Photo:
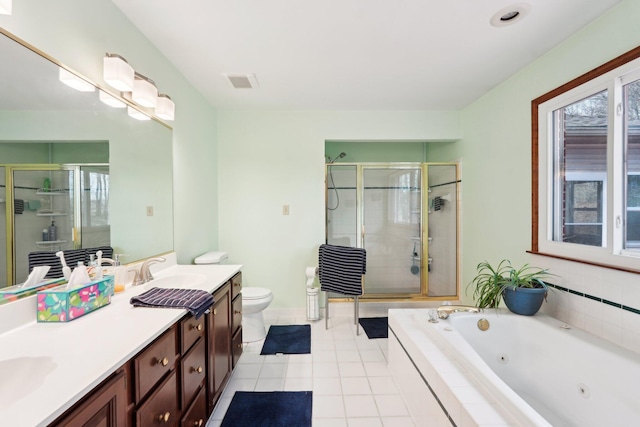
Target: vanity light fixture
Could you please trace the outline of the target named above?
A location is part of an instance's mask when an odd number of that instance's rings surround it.
[[[127,112],[129,116],[135,119],[143,121],[150,120],[151,120],[151,117],[134,108],[130,106],[127,107]]]
[[[106,55],[103,59],[103,79],[107,84],[121,92],[129,92],[133,91],[134,83],[134,70],[122,56],[115,54],[106,53]]]
[[[12,0],[0,0],[0,14],[9,15],[13,14],[12,13]]]
[[[150,79],[136,72],[133,74],[135,75],[132,94],[132,100],[139,105],[150,108],[155,108],[157,103],[158,91],[154,82]]]
[[[165,94],[159,94],[157,98],[157,104],[155,110],[156,116],[162,119],[167,120],[174,120],[175,116],[175,104],[169,96]]]
[[[125,108],[126,104],[113,96],[110,94],[101,90],[100,92],[99,90],[99,99],[105,104],[115,108]]]
[[[92,92],[96,89],[94,85],[82,79],[76,75],[72,73],[61,67],[59,69],[59,80],[68,86],[79,91],[86,92]]]

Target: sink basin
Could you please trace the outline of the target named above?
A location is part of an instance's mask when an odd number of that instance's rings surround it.
[[[13,403],[26,396],[36,388],[43,383],[45,377],[53,371],[57,365],[53,361],[51,357],[20,357],[10,359],[0,360],[0,410],[7,408]]]
[[[154,287],[167,288],[191,288],[200,284],[206,280],[206,276],[202,274],[181,274],[177,275],[173,275],[155,278],[155,279],[145,284],[145,288],[149,289]]]

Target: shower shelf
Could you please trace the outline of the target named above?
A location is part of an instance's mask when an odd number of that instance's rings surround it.
[[[63,189],[54,189],[47,191],[43,188],[36,190],[36,195],[45,195],[49,196],[64,195],[68,195],[68,194],[67,190]]]
[[[69,214],[62,212],[39,212],[35,215],[38,216],[46,216],[50,217],[59,216],[66,216]]]
[[[50,248],[47,250],[51,250],[51,247],[55,246],[59,246],[61,248],[65,245],[66,245],[68,241],[66,240],[57,240],[53,241],[37,241],[35,242],[37,247],[44,248]]]
[[[36,241],[35,243],[38,245],[46,246],[48,245],[52,245],[65,244],[69,241],[65,240],[56,240],[52,241]]]

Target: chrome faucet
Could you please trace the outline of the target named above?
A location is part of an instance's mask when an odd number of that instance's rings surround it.
[[[478,313],[482,310],[477,307],[461,305],[442,305],[437,308],[437,312],[438,318],[443,319],[447,319],[451,313],[461,312]]]
[[[145,260],[136,275],[132,284],[137,285],[144,284],[154,279],[150,271],[150,265],[155,263],[166,262],[166,258],[158,257],[156,258],[152,258]]]

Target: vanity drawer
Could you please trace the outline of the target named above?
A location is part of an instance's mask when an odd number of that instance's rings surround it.
[[[169,376],[149,397],[145,403],[138,408],[136,419],[136,425],[140,427],[144,427],[157,425],[169,427],[179,425],[179,408],[176,372],[174,371]]]
[[[174,368],[174,364],[176,360],[176,333],[175,326],[171,328],[150,345],[140,354],[134,360],[136,392],[135,399],[139,403],[143,398],[165,374]]]
[[[181,354],[185,354],[198,339],[205,336],[205,317],[203,316],[196,320],[194,316],[190,315],[180,322],[181,336]]]
[[[206,348],[205,344],[205,340],[200,340],[181,361],[182,395],[182,407],[185,408],[191,401],[200,386],[203,385],[206,377],[206,359],[205,352]]]
[[[242,272],[238,272],[231,280],[232,296],[232,300],[236,298],[237,295],[241,292],[242,286]]]
[[[236,368],[235,367],[243,351],[242,336],[242,328],[239,328],[233,336],[232,339],[232,368]]]
[[[206,391],[205,387],[202,387],[196,397],[190,408],[186,412],[183,417],[181,423],[181,427],[204,427],[207,422],[207,410]]]
[[[232,305],[232,323],[231,332],[233,336],[242,324],[242,298],[240,297],[233,300]]]

